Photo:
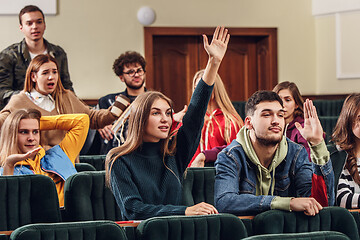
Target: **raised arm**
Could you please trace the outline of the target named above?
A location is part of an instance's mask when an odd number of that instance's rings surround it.
[[[228,43],[230,38],[230,35],[228,34],[228,30],[223,27],[218,26],[215,30],[213,37],[213,38],[210,44],[208,43],[208,39],[206,35],[203,35],[204,48],[208,54],[209,58],[204,73],[203,78],[204,82],[208,85],[213,85],[215,80],[216,75],[220,66],[222,60],[226,52]]]
[[[42,116],[40,122],[40,130],[50,130],[55,129],[66,130],[67,132],[64,138],[59,145],[73,163],[80,152],[86,139],[89,126],[89,119],[88,115],[84,114],[63,114],[65,115],[49,116]]]
[[[313,146],[317,145],[323,141],[324,140],[323,135],[323,130],[319,119],[317,113],[315,106],[314,106],[312,101],[308,99],[304,102],[304,127],[302,127],[300,123],[296,122],[295,125],[296,127],[304,138]]]

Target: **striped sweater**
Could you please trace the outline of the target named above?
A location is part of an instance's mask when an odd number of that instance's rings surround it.
[[[347,169],[346,170],[345,166],[340,176],[337,191],[336,201],[339,206],[349,209],[356,208],[360,208],[360,186],[354,180]],[[357,162],[358,170],[360,173],[360,160],[358,157]]]

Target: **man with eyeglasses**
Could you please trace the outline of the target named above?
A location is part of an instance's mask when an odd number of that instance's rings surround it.
[[[110,107],[114,102],[116,98],[120,96],[125,99],[130,103],[135,100],[138,95],[146,91],[145,85],[146,75],[146,62],[143,56],[138,53],[134,51],[127,51],[119,56],[114,62],[113,67],[114,73],[119,77],[121,81],[125,83],[126,87],[125,91],[111,94],[109,94],[99,99],[98,105],[100,109],[106,109]],[[118,141],[114,137],[113,133],[111,130],[112,125],[109,125],[104,128],[97,131],[102,139],[102,145],[100,150],[100,154],[107,154],[108,151],[114,147],[118,146]],[[127,131],[123,131],[124,134]],[[127,128],[125,125],[125,130]]]

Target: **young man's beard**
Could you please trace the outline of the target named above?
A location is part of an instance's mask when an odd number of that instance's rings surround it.
[[[128,88],[135,90],[137,90],[143,87],[145,83],[145,79],[143,79],[143,83],[140,85],[135,85],[135,86],[131,84],[130,84],[126,81],[125,80],[125,84],[127,87]]]
[[[254,130],[254,134],[258,142],[265,146],[275,146],[280,143],[282,139],[282,135],[278,138],[280,139],[267,138],[260,136],[257,135],[255,129]]]

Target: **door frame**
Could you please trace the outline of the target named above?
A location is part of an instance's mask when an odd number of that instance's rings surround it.
[[[200,36],[205,33],[208,36],[212,36],[215,28],[213,27],[144,27],[145,58],[147,63],[146,70],[147,68],[147,75],[146,86],[151,89],[155,86],[153,80],[154,79],[153,42],[154,37],[159,36]],[[266,38],[269,44],[269,56],[266,60],[269,69],[267,69],[268,81],[266,85],[268,89],[266,90],[271,90],[278,82],[278,75],[277,52],[277,28],[228,28],[231,36],[263,37]]]

